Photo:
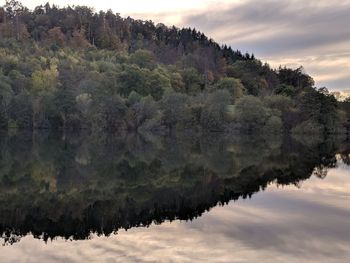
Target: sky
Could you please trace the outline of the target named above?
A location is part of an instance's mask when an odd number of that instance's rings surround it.
[[[175,25],[179,27],[194,27],[221,44],[231,45],[233,49],[238,49],[244,52],[254,53],[256,57],[276,68],[281,64],[295,68],[302,65],[307,73],[314,77],[317,87],[326,87],[331,90],[350,90],[350,0],[290,0],[286,1],[276,0],[178,0],[174,1],[154,0],[116,0],[112,1],[102,0],[97,1],[93,0],[50,0],[49,3],[57,5],[61,7],[69,5],[84,5],[93,7],[95,11],[111,9],[123,16],[130,16],[134,18],[151,20],[157,23],[161,22],[167,25]],[[22,0],[23,4],[31,9],[48,1],[43,0]]]

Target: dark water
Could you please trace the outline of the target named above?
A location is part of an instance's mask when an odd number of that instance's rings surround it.
[[[2,235],[0,251],[0,262],[299,262],[349,262],[350,255],[350,144],[342,138],[329,138],[325,140],[309,137],[298,138],[280,137],[263,138],[214,134],[195,135],[181,134],[165,137],[146,135],[111,136],[107,134],[20,134],[0,135],[0,231]]]

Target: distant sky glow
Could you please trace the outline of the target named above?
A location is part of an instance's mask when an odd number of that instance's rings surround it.
[[[162,22],[168,25],[175,25],[179,27],[194,27],[201,31],[221,44],[227,44],[244,52],[254,53],[258,58],[269,63],[274,67],[278,67],[280,64],[295,67],[303,65],[306,71],[315,78],[317,86],[325,86],[331,90],[350,90],[350,0],[311,0],[307,1],[299,0],[280,1],[276,0],[259,1],[255,0],[180,0],[173,1],[155,0],[130,0],[126,1],[118,0],[113,1],[101,0],[97,1],[91,0],[82,1],[76,0],[49,0],[49,4],[55,4],[61,7],[69,5],[84,5],[93,7],[95,11],[111,9],[125,17],[130,16],[134,18],[152,20],[157,23]],[[45,0],[22,0],[23,4],[31,9],[46,2]]]

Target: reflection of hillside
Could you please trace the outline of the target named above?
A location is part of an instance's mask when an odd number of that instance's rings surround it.
[[[267,139],[247,137],[226,138],[217,134],[204,135],[200,137],[185,135],[161,138],[133,136],[118,138],[106,135],[97,137],[85,135],[73,136],[24,134],[10,137],[4,136],[0,140],[0,230],[5,237],[25,235],[30,232],[39,237],[44,233],[43,239],[59,236],[67,238],[83,239],[88,237],[91,232],[109,234],[118,229],[149,225],[153,222],[161,223],[165,220],[181,219],[186,220],[195,218],[218,203],[224,203],[241,197],[245,198],[266,187],[269,182],[276,181],[281,184],[295,184],[310,177],[316,166],[321,170],[335,165],[336,143],[332,140],[317,145],[305,146],[287,138],[273,138]]]

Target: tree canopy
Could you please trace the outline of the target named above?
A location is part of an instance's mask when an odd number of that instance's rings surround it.
[[[348,102],[339,103],[326,89],[317,89],[311,76],[305,73],[302,67],[293,70],[282,66],[275,71],[251,54],[243,54],[226,45],[222,46],[195,29],[170,27],[152,22],[125,18],[111,11],[95,13],[90,7],[82,6],[60,8],[47,4],[30,10],[14,0],[10,0],[0,10],[0,127],[23,129],[104,129],[114,131],[146,130],[159,131],[178,129],[249,132],[300,132],[309,129],[313,132],[324,133],[348,132],[350,117]]]

